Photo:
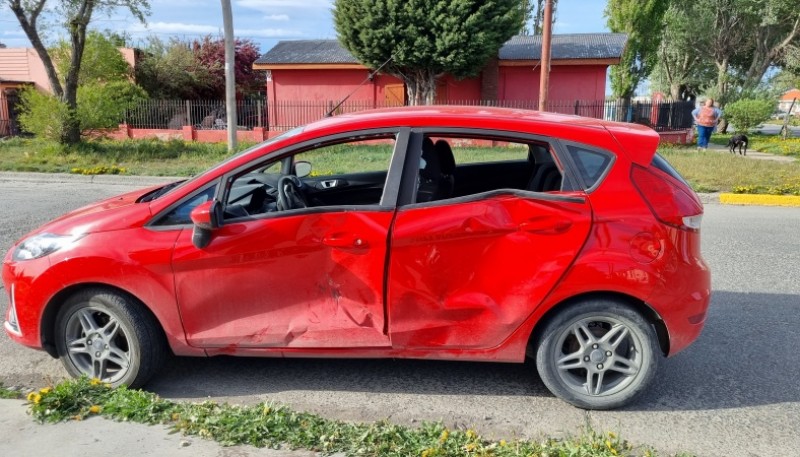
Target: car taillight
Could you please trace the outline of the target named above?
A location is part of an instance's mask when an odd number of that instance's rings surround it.
[[[666,224],[685,230],[699,230],[703,211],[702,204],[694,193],[687,185],[656,169],[640,167],[634,164],[631,174],[632,182],[650,208],[656,218]]]

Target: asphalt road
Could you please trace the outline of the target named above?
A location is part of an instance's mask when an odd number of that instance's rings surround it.
[[[176,358],[148,388],[169,399],[212,399],[250,404],[268,399],[333,418],[362,421],[382,419],[408,424],[440,419],[451,425],[476,427],[481,433],[499,438],[557,436],[579,433],[584,426],[617,431],[634,443],[651,445],[663,452],[689,451],[700,456],[796,456],[800,447],[800,284],[800,208],[737,207],[708,204],[703,227],[703,252],[712,269],[714,294],[705,331],[693,346],[662,364],[655,384],[637,403],[620,411],[587,413],[563,403],[548,392],[529,365],[383,360]],[[4,250],[27,231],[45,221],[82,204],[131,189],[130,185],[7,182],[0,179],[0,248]],[[65,377],[61,365],[44,354],[14,345],[3,332],[0,338],[0,381],[7,386],[39,387]],[[0,293],[0,311],[7,307],[5,292]]]

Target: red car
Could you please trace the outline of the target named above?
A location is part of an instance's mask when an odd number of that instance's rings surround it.
[[[535,358],[540,378],[555,395],[581,408],[606,409],[626,404],[653,380],[660,358],[678,353],[699,337],[710,299],[710,273],[700,254],[701,201],[677,172],[655,152],[659,139],[655,131],[642,126],[545,113],[478,107],[423,107],[371,111],[325,119],[264,142],[187,181],[118,196],[71,212],[32,232],[14,246],[4,259],[2,277],[10,300],[4,328],[13,340],[60,358],[71,375],[89,375],[117,385],[141,386],[156,373],[169,351],[179,356],[380,357],[512,362]]]

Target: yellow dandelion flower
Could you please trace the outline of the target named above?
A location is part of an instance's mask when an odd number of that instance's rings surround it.
[[[96,386],[102,383],[102,382],[100,379],[96,378],[92,378],[90,381],[90,385],[95,386]]]
[[[31,393],[27,394],[27,398],[26,396],[28,402],[32,402],[34,397],[36,394],[36,392],[29,392]]]
[[[41,389],[40,389],[39,393],[44,395],[49,393],[53,390],[52,389],[51,387],[45,387]]]
[[[33,403],[35,404],[39,404],[42,398],[40,394],[34,394],[33,397]]]
[[[177,413],[173,413],[171,417],[172,421],[178,421],[180,419],[180,415]]]
[[[101,411],[101,407],[98,405],[93,405],[89,408],[89,412],[93,414],[99,414]]]
[[[612,448],[611,450],[610,448],[610,452],[614,455],[618,455],[618,454],[617,450]]]
[[[505,447],[507,444],[506,440],[502,439],[499,443],[500,447]]]
[[[446,428],[441,434],[440,438],[440,442],[444,443],[449,437],[449,432]]]
[[[112,389],[112,384],[110,383],[105,383],[104,385],[105,387],[110,389],[111,387]]]
[[[616,439],[617,437],[617,435],[613,432],[608,432],[608,436],[612,439]]]
[[[421,453],[421,457],[429,457],[430,455],[430,449],[426,449]]]
[[[466,432],[466,436],[470,439],[475,439],[477,435],[475,431],[471,429],[468,429]]]
[[[466,444],[465,448],[467,452],[472,452],[475,450],[476,446],[474,443],[471,443],[467,445]]]
[[[612,443],[608,440],[607,441],[606,439],[605,444],[609,449],[612,449],[613,447]]]

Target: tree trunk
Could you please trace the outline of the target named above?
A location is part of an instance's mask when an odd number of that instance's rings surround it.
[[[46,0],[41,0],[33,5],[30,10],[30,16],[26,15],[25,9],[23,7],[20,0],[15,0],[10,2],[10,8],[15,15],[23,30],[33,46],[43,63],[48,80],[54,95],[59,98],[63,97],[63,89],[52,61],[47,50],[42,42],[37,30],[36,25],[37,20],[45,5]]]
[[[437,75],[432,71],[424,69],[423,70],[409,71],[405,73],[408,77],[405,81],[407,90],[409,105],[415,106],[420,105],[431,105],[435,102],[436,92]]]

